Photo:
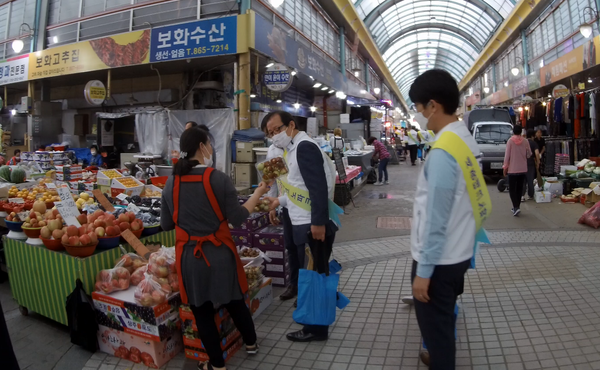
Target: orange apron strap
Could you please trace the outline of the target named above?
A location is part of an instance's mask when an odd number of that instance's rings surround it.
[[[174,176],[173,198],[173,203],[174,207],[173,212],[173,221],[177,226],[178,222],[179,198],[180,192],[180,176]]]
[[[203,182],[203,175],[186,175],[182,177],[181,181],[184,182]]]
[[[212,207],[218,218],[221,223],[224,220],[223,215],[210,183],[210,177],[213,171],[213,168],[207,168],[205,172],[206,178],[203,182],[206,194],[210,202]]]
[[[244,268],[240,258],[235,244],[231,236],[231,233],[227,223],[223,222],[220,227],[216,234],[217,238],[220,240],[231,250],[235,257],[236,263],[236,269],[238,277],[238,282],[241,290],[244,295],[248,292],[249,288]]]

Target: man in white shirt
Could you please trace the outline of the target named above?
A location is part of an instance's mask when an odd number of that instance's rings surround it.
[[[407,134],[406,139],[410,156],[411,163],[414,167],[416,165],[416,161],[417,157],[419,141],[417,133],[411,125],[408,125],[407,130]]]

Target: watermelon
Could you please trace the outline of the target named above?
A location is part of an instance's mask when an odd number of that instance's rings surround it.
[[[26,173],[23,169],[19,168],[16,168],[12,170],[10,177],[10,182],[17,184],[19,184],[25,182],[26,178]]]
[[[1,178],[9,182],[11,181],[11,171],[9,166],[5,165],[1,167],[0,168],[0,178]]]

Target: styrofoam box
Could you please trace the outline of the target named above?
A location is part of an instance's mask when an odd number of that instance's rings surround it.
[[[542,191],[540,192],[536,192],[535,195],[535,199],[536,203],[547,203],[551,202],[552,196],[552,195],[550,192],[546,191]]]

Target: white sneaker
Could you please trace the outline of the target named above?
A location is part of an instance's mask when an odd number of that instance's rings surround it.
[[[402,302],[408,305],[414,305],[414,300],[413,296],[404,296],[406,297],[402,297],[401,300]]]
[[[378,182],[374,183],[374,186],[380,186],[385,185],[381,182]]]
[[[384,183],[385,185],[389,185],[389,181],[385,181]]]
[[[526,199],[524,195],[521,200],[521,202],[526,202]]]

